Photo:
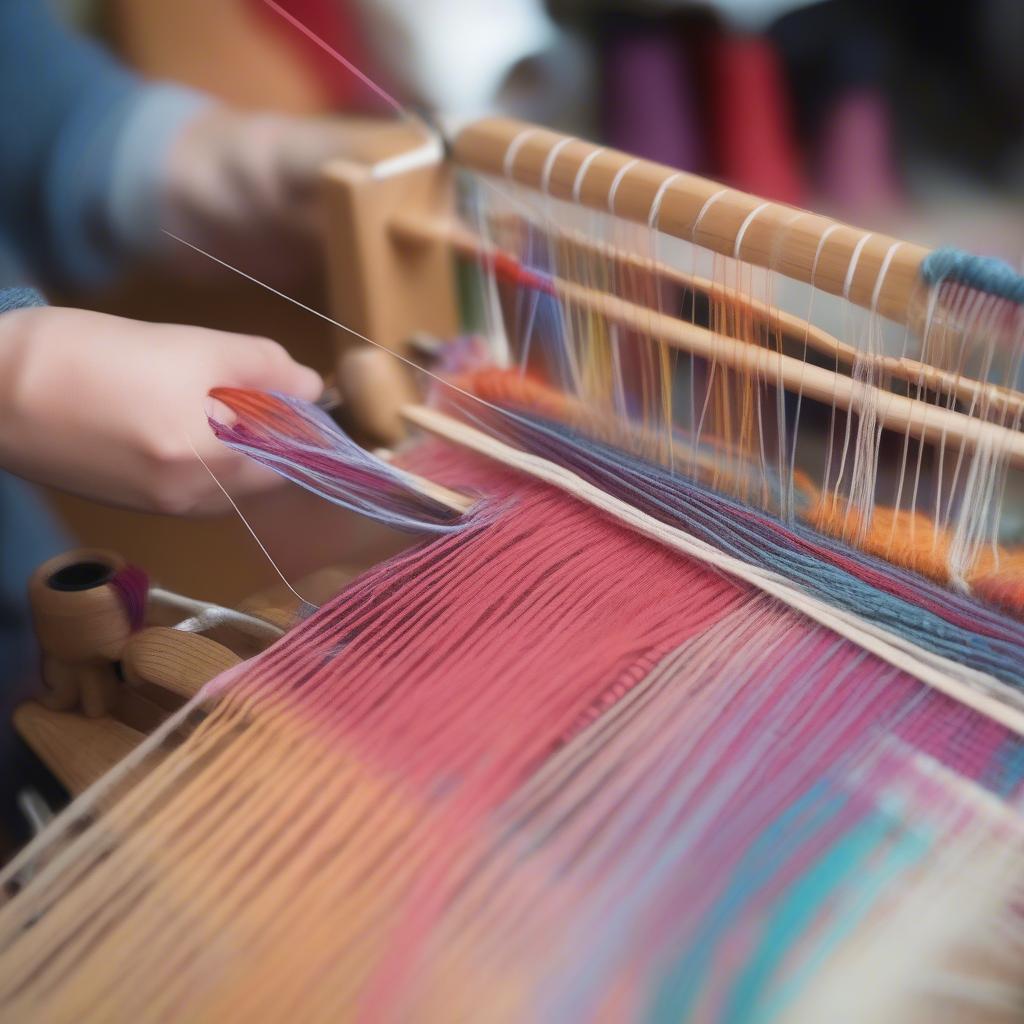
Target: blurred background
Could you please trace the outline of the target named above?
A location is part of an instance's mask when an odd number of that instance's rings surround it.
[[[672,0],[282,0],[280,5],[408,104],[458,117],[503,111],[580,134],[777,199],[865,218],[889,219],[922,208],[977,205],[978,236],[1016,263],[1021,257],[1020,202],[1024,187],[1024,4],[1017,0],[720,0],[700,3]],[[126,61],[148,75],[186,82],[244,107],[303,113],[373,110],[373,96],[349,72],[260,0],[62,0],[68,18],[105,39]],[[1012,224],[984,212],[1005,203],[1013,211]]]
[[[728,0],[712,3],[545,0],[281,0],[281,6],[410,106],[459,119],[500,111],[560,128],[772,198],[827,212],[853,223],[928,244],[955,244],[1021,264],[1024,244],[1024,2],[1018,0]],[[380,103],[352,74],[260,0],[57,0],[63,18],[100,39],[142,74],[193,85],[240,107],[302,114],[381,113]],[[271,571],[237,521],[186,523],[101,509],[73,498],[53,496],[63,516],[81,540],[112,547],[151,569],[166,584],[213,600],[234,601],[269,581]],[[172,284],[140,273],[104,295],[66,296],[69,302],[145,319],[174,320],[272,335],[317,368],[327,368],[330,348],[324,324],[226,273],[200,285]],[[323,310],[322,282],[310,281],[304,300]]]

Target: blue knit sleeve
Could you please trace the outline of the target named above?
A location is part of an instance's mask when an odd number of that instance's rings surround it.
[[[36,289],[28,287],[12,287],[10,288],[0,288],[0,314],[16,309],[42,306],[46,304],[44,298]]]
[[[155,200],[159,175],[167,150],[185,118],[191,115],[202,99],[187,90],[167,85],[146,85],[91,42],[64,29],[51,14],[44,0],[0,0],[0,239],[35,279],[48,283],[92,284],[106,280],[126,253],[123,226],[117,225],[116,209],[124,209],[125,199],[114,195],[115,187],[132,189]],[[129,200],[136,208],[147,205],[137,197]]]

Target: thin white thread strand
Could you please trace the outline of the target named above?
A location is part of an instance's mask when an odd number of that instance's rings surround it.
[[[641,161],[635,157],[622,166],[615,176],[610,186],[608,198],[608,209],[610,214],[615,215],[615,200],[618,189],[629,171]]]
[[[844,282],[843,291],[843,298],[849,301],[849,295],[853,280],[859,260],[864,248],[873,235],[872,233],[865,233],[858,242],[852,254]]]
[[[572,194],[573,202],[579,204],[583,182],[586,174],[590,166],[600,155],[606,151],[604,147],[597,147],[588,154],[581,163],[574,179]]]
[[[538,133],[539,129],[533,127],[529,127],[522,130],[510,141],[503,160],[503,172],[505,177],[511,179],[513,175],[514,163],[519,151],[528,139]]]
[[[696,244],[696,234],[702,220],[716,202],[723,196],[732,191],[730,188],[723,188],[712,194],[704,203],[700,209],[694,221],[693,228],[691,232],[691,238]]]
[[[293,587],[252,527],[234,499],[220,481],[209,465],[197,449],[189,436],[188,440],[189,445],[198,460],[224,495],[277,574],[288,589],[303,604],[317,607],[314,603],[307,600]]]
[[[354,337],[392,356],[404,364],[455,392],[501,415],[508,415],[502,408],[455,384],[441,376],[420,365],[411,359],[373,340],[360,332],[264,282],[196,245],[164,229],[164,234],[249,281],[342,330]]]
[[[695,357],[692,352],[690,356],[691,372],[691,426],[693,453],[691,475],[696,479],[700,441],[711,400],[712,386],[718,366],[717,360],[711,359],[705,389],[704,399],[699,418],[697,417],[695,394],[692,389],[695,376]],[[701,207],[694,221],[691,233],[691,242],[696,248],[696,235],[703,218],[719,198],[732,191],[728,188],[722,188],[710,196]]]
[[[560,152],[568,145],[577,140],[572,137],[567,137],[558,141],[552,148],[545,160],[541,177],[541,190],[546,195],[550,195],[550,178],[553,171],[554,165]]]
[[[660,185],[653,199],[648,216],[648,227],[652,229],[657,230],[660,217],[661,208],[666,192],[671,185],[680,178],[684,176],[682,172],[674,172],[667,177]]]
[[[734,245],[733,258],[739,260],[743,240],[748,229],[758,215],[766,209],[775,205],[770,202],[763,202],[749,213],[741,225],[737,233]]]

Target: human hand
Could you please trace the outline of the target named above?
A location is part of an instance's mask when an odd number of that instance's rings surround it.
[[[214,386],[238,386],[280,391],[311,401],[319,396],[323,383],[317,373],[294,362],[279,344],[268,340],[188,326],[143,323],[83,310],[42,307],[11,311],[0,316],[0,467],[25,478],[110,504],[169,514],[204,514],[227,510],[228,501],[197,457],[197,452],[233,497],[275,486],[279,478],[219,444],[207,426],[207,395]]]
[[[273,114],[252,114],[217,106],[203,111],[183,130],[171,152],[163,192],[161,223],[164,229],[255,276],[281,283],[311,270],[323,248],[322,225],[318,200],[321,170],[335,158],[369,165],[384,157],[424,145],[427,139],[421,127],[410,121],[343,118],[302,118]],[[178,246],[178,264],[193,276],[201,276],[212,264]]]

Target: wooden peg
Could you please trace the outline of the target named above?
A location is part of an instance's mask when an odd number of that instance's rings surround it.
[[[122,669],[125,682],[131,685],[152,684],[186,699],[191,698],[207,682],[227,669],[239,664],[242,659],[224,646],[205,636],[167,627],[151,627],[134,634],[126,644],[122,657]]]
[[[401,411],[404,406],[417,400],[409,370],[390,352],[368,346],[362,346],[345,351],[339,358],[337,383],[347,424],[371,444],[396,445],[406,436],[407,430]]]
[[[431,143],[429,136],[412,126],[404,137],[383,125],[377,148],[372,154],[364,148],[363,156],[375,162],[369,165],[349,160],[332,161],[324,170],[323,185],[331,307],[334,315],[350,332],[340,331],[337,338],[340,353],[361,341],[352,331],[388,348],[403,349],[412,334],[425,330],[449,338],[458,329],[454,271],[450,249],[445,245],[393,237],[388,227],[398,212],[440,215],[452,209],[454,196],[450,170],[438,151],[436,159],[403,163],[399,158],[404,154],[412,156]]]
[[[116,574],[125,567],[125,561],[112,552],[96,549],[78,549],[55,557],[38,568],[29,582],[29,594],[36,632],[42,651],[42,674],[48,691],[42,701],[50,710],[65,711],[80,708],[87,717],[101,717],[111,708],[118,681],[115,665],[132,633],[132,626],[122,595],[112,582]]]

